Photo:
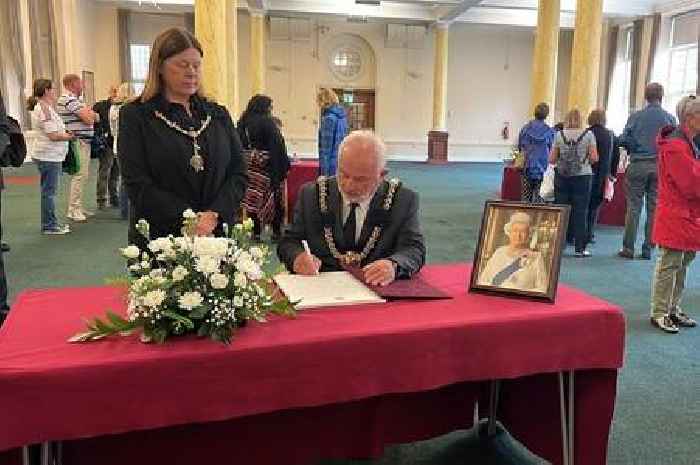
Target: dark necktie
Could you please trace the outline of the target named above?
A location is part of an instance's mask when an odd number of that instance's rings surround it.
[[[343,235],[345,246],[347,250],[354,250],[356,243],[356,210],[359,205],[358,203],[350,203],[350,212],[345,222],[343,229]]]

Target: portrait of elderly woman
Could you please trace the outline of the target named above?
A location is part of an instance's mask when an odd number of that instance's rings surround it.
[[[519,294],[552,300],[556,289],[564,230],[561,229],[568,223],[562,221],[563,216],[569,216],[567,207],[532,205],[509,202],[487,202],[475,259],[474,272],[471,281],[471,290],[482,290],[512,294]]]

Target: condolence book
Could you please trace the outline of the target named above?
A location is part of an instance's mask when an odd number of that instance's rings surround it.
[[[274,278],[281,291],[293,302],[299,301],[296,307],[302,309],[330,306],[341,306],[374,303],[382,303],[386,301],[347,271],[321,273],[315,276],[307,276],[288,274],[279,274]]]

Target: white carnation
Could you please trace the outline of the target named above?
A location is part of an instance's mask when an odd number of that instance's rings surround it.
[[[203,302],[203,298],[201,294],[196,291],[184,293],[178,300],[180,307],[186,310],[190,311],[200,306]]]
[[[220,262],[218,259],[210,257],[203,257],[197,259],[196,264],[196,269],[201,273],[208,274],[215,273],[219,273],[219,268]]]
[[[229,279],[228,277],[223,274],[217,273],[216,273],[211,276],[210,281],[214,289],[224,289],[228,285]]]
[[[245,287],[247,284],[247,279],[245,274],[241,272],[237,272],[234,276],[234,285],[237,287]]]
[[[244,303],[244,302],[243,298],[239,295],[240,296],[235,296],[233,299],[233,305],[238,308],[243,307]]]
[[[178,282],[183,280],[189,273],[189,271],[183,266],[179,265],[173,269],[172,273],[172,277],[173,281]]]
[[[149,307],[157,307],[162,304],[166,297],[166,292],[162,290],[158,289],[158,290],[149,291],[141,300],[142,304]]]
[[[183,218],[188,219],[195,219],[197,218],[197,214],[191,209],[187,209],[182,213]]]
[[[124,256],[129,259],[134,259],[138,258],[140,254],[140,250],[137,246],[131,245],[127,247],[122,249],[121,251],[123,255]]]

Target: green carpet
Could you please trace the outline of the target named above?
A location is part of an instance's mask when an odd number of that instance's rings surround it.
[[[596,244],[592,246],[593,259],[581,260],[565,257],[562,264],[561,281],[606,299],[623,307],[627,316],[627,342],[625,368],[621,372],[615,418],[609,448],[609,465],[695,465],[700,463],[700,446],[696,436],[700,426],[700,330],[684,330],[677,336],[663,334],[648,323],[650,284],[654,261],[623,261],[613,256],[621,243],[621,228],[600,227]],[[105,279],[120,274],[122,262],[116,251],[126,241],[126,224],[118,219],[118,210],[100,211],[90,223],[74,225],[72,235],[58,237],[42,236],[39,232],[39,188],[35,185],[9,185],[3,193],[3,236],[13,249],[5,258],[11,298],[26,288],[101,285]],[[391,172],[420,193],[422,222],[428,245],[428,260],[433,263],[472,260],[484,200],[497,197],[501,178],[501,166],[497,164],[455,164],[439,167],[409,163],[391,163]],[[465,432],[457,432],[450,435],[419,443],[389,447],[383,458],[373,461],[332,461],[323,465],[396,465],[511,464],[511,459],[499,456],[494,449],[467,448],[470,435]],[[691,265],[684,308],[693,315],[700,306],[700,286],[697,265]],[[30,165],[16,170],[5,169],[5,176],[36,175],[36,169]],[[65,193],[68,178],[64,178],[58,205],[62,215],[65,209]],[[88,208],[95,209],[94,176],[90,181]]]

